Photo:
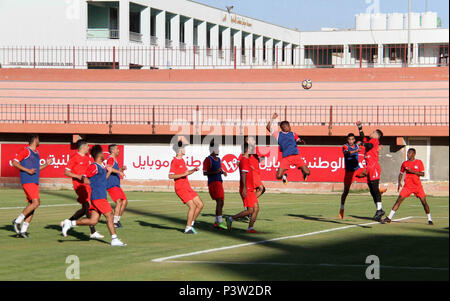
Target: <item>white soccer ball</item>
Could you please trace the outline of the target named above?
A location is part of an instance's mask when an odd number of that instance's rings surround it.
[[[307,90],[311,89],[312,87],[312,81],[309,79],[305,79],[302,83],[302,87]]]

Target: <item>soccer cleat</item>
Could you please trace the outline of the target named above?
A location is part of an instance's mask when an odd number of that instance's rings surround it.
[[[94,233],[90,235],[90,239],[100,239],[104,238],[104,236],[97,232]]]
[[[288,174],[284,174],[282,178],[283,184],[287,185],[288,184],[287,175]]]
[[[433,221],[428,221],[428,225],[432,225],[430,226],[434,225]]]
[[[120,222],[119,220],[117,223],[114,223],[114,227],[117,228],[123,228],[123,226]]]
[[[213,225],[214,228],[218,229],[219,227],[218,223],[216,221]]]
[[[184,234],[195,234],[193,230],[191,229],[189,230],[184,232]]]
[[[121,239],[116,238],[114,239],[112,239],[111,244],[111,246],[116,247],[124,247],[128,245],[124,243],[120,240]]]
[[[14,219],[12,222],[12,223],[14,230],[17,234],[20,234],[20,223],[16,223]]]
[[[227,224],[224,222],[222,222],[218,224],[218,227],[221,229],[227,230]]]
[[[344,216],[344,209],[340,209],[339,215],[339,219],[343,220]]]
[[[67,219],[62,222],[61,223],[62,231],[62,235],[65,237],[67,237],[67,232],[72,228],[71,221]]]
[[[259,232],[253,229],[249,230],[247,230],[247,233],[258,234]]]
[[[388,217],[384,218],[381,222],[383,224],[389,224],[393,221]]]
[[[227,227],[228,231],[231,231],[232,227],[232,221],[230,217],[227,217],[226,220]]]
[[[386,213],[382,210],[377,210],[373,218],[376,221],[381,222],[382,218],[385,214]]]
[[[27,232],[21,232],[19,235],[19,237],[27,239],[29,238],[29,233]]]

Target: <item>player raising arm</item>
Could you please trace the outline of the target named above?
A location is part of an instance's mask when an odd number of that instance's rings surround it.
[[[416,149],[410,148],[407,154],[408,160],[402,164],[400,173],[398,179],[398,191],[400,191],[400,194],[396,202],[393,207],[391,212],[388,217],[386,217],[381,223],[391,223],[392,220],[396,212],[399,208],[403,201],[407,198],[412,194],[419,198],[423,206],[428,218],[428,224],[433,226],[433,223],[429,207],[426,200],[426,195],[423,188],[420,178],[425,176],[423,163],[421,160],[415,159],[416,153]],[[405,183],[404,188],[402,185],[403,175],[405,175]]]
[[[53,159],[47,159],[45,165],[40,165],[40,156],[37,150],[40,142],[38,135],[32,135],[29,140],[29,145],[26,147],[17,155],[13,161],[13,166],[20,171],[20,182],[25,193],[28,204],[21,214],[12,222],[15,232],[22,238],[29,238],[27,231],[36,210],[40,205],[39,186],[39,179],[40,171],[53,163]]]
[[[305,182],[310,174],[310,171],[303,159],[300,157],[297,145],[297,142],[301,144],[305,142],[301,139],[300,139],[298,135],[291,131],[290,125],[288,121],[284,121],[280,123],[280,127],[281,131],[275,130],[275,121],[278,117],[278,113],[274,113],[271,120],[268,123],[266,128],[277,140],[282,154],[282,158],[280,163],[280,167],[277,172],[276,179],[283,179],[283,183],[287,185],[287,171],[290,170],[290,166],[293,165],[297,168],[301,170]]]
[[[111,174],[112,170],[109,166],[107,170],[103,164],[104,158],[103,150],[100,145],[92,146],[91,155],[94,159],[94,163],[90,164],[86,172],[86,176],[89,180],[91,189],[90,199],[91,203],[89,209],[90,213],[89,217],[79,220],[71,220],[67,219],[62,222],[62,234],[65,238],[69,229],[78,226],[93,226],[97,224],[102,214],[105,216],[108,228],[111,235],[111,246],[119,246],[121,247],[126,246],[117,236],[115,230],[113,220],[113,210],[107,199],[107,177]]]
[[[183,158],[185,154],[185,145],[181,140],[173,147],[176,154],[171,163],[169,174],[169,179],[174,180],[175,182],[175,192],[184,204],[188,206],[187,223],[184,233],[187,234],[198,234],[194,227],[195,221],[201,212],[204,206],[202,201],[196,192],[192,188],[187,177],[200,169],[198,167],[189,171]]]

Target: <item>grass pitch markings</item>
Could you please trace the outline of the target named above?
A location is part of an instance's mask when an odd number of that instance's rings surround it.
[[[351,225],[340,227],[323,230],[307,233],[296,235],[276,238],[254,242],[223,247],[219,248],[210,249],[194,252],[177,255],[161,258],[153,259],[152,262],[169,262],[169,260],[197,255],[216,252],[233,249],[255,245],[264,244],[270,242],[299,238],[316,235],[337,231],[358,227],[365,226],[380,224],[379,222],[370,222],[372,223],[359,224]],[[401,218],[392,221],[397,222],[414,218],[410,216],[409,217]]]

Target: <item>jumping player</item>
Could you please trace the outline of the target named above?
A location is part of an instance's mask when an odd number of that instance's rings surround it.
[[[344,186],[344,190],[341,196],[341,206],[339,214],[339,218],[343,220],[344,214],[344,210],[345,202],[350,190],[352,184],[355,180],[355,178],[360,177],[364,170],[360,168],[359,163],[359,153],[361,149],[359,145],[355,143],[356,141],[355,135],[352,133],[347,134],[347,143],[343,147],[344,161],[345,169]]]
[[[91,155],[94,159],[94,163],[90,164],[86,172],[86,176],[89,180],[88,181],[91,188],[90,200],[91,202],[89,210],[90,214],[88,217],[80,220],[69,220],[67,219],[62,222],[62,233],[65,238],[69,229],[78,226],[95,226],[98,222],[102,214],[105,216],[108,228],[111,235],[111,246],[119,246],[121,247],[126,246],[117,236],[115,230],[113,220],[113,210],[107,199],[107,177],[113,172],[111,167],[106,168],[103,164],[104,158],[103,150],[100,145],[92,146]]]
[[[366,172],[368,183],[369,190],[375,204],[376,208],[376,212],[373,219],[380,222],[382,218],[385,213],[382,207],[382,195],[380,191],[379,186],[381,174],[381,167],[379,163],[379,148],[380,144],[379,140],[383,137],[383,132],[378,129],[371,133],[369,137],[366,137],[364,134],[361,122],[357,122],[360,137],[362,141],[361,144],[365,148],[365,152],[364,156],[366,163]]]
[[[211,141],[210,146],[210,155],[204,160],[203,165],[203,174],[208,177],[208,187],[211,198],[216,201],[216,214],[215,221],[213,225],[216,228],[228,229],[224,221],[223,221],[224,193],[223,182],[222,175],[227,177],[227,173],[222,169],[221,163],[221,159],[218,157],[219,153],[219,147],[214,144],[214,141]]]
[[[287,175],[286,171],[288,171],[292,165],[301,170],[305,182],[310,174],[310,171],[303,159],[300,157],[299,152],[297,147],[297,143],[305,144],[303,140],[299,138],[299,136],[291,131],[290,125],[288,121],[281,121],[280,126],[281,131],[276,131],[274,127],[275,121],[278,117],[278,113],[274,113],[272,117],[271,121],[269,121],[266,128],[277,140],[281,150],[282,154],[282,159],[280,163],[280,167],[277,172],[276,179],[282,179],[284,184],[287,184]]]
[[[118,146],[115,144],[111,144],[108,148],[110,155],[106,161],[106,167],[112,168],[112,172],[107,179],[107,189],[108,193],[111,198],[116,204],[114,211],[114,228],[123,228],[122,224],[120,223],[120,219],[123,214],[126,207],[128,203],[127,198],[124,192],[120,186],[120,178],[124,176],[124,171],[126,170],[126,166],[120,167],[117,161],[118,156],[120,151]]]
[[[240,194],[246,208],[247,209],[233,216],[227,217],[227,227],[230,232],[232,228],[232,224],[234,220],[239,219],[251,215],[249,226],[247,232],[250,233],[258,233],[254,228],[254,224],[257,218],[259,211],[258,197],[256,196],[253,179],[253,169],[249,161],[249,147],[248,143],[244,143],[243,148],[243,153],[241,159],[239,163],[240,177]]]
[[[400,191],[400,194],[396,202],[393,207],[391,212],[388,217],[385,218],[382,223],[391,223],[392,220],[395,214],[404,200],[412,194],[419,198],[423,206],[428,218],[428,224],[433,226],[433,223],[429,207],[426,200],[426,195],[421,182],[420,177],[425,176],[424,170],[424,165],[422,161],[415,158],[416,154],[416,150],[412,148],[409,149],[407,154],[408,160],[402,164],[400,173],[398,179],[398,191]],[[405,175],[405,184],[402,190],[402,185],[403,175]]]
[[[28,204],[21,214],[12,222],[15,231],[18,235],[18,237],[25,238],[29,238],[29,235],[27,231],[36,210],[40,205],[39,186],[39,179],[40,171],[53,163],[53,159],[47,159],[45,165],[40,165],[40,156],[37,149],[40,143],[38,135],[32,135],[29,140],[29,145],[26,147],[17,155],[13,161],[13,166],[20,171],[20,182],[25,193]]]
[[[91,188],[86,177],[86,173],[87,169],[91,163],[91,159],[89,155],[89,146],[86,140],[81,139],[76,142],[78,152],[70,158],[65,171],[65,176],[72,178],[73,188],[78,197],[77,200],[81,207],[82,208],[75,212],[68,220],[74,221],[79,219],[85,215],[89,218],[90,216],[90,200]],[[105,237],[96,231],[94,226],[90,226],[90,239],[100,239]]]
[[[185,154],[185,145],[181,140],[173,147],[176,154],[171,163],[169,174],[169,179],[174,180],[175,182],[175,192],[184,204],[188,206],[187,223],[184,233],[187,234],[198,234],[194,227],[195,221],[201,212],[204,206],[202,201],[195,191],[192,189],[187,177],[200,169],[198,167],[189,171],[183,158]]]

